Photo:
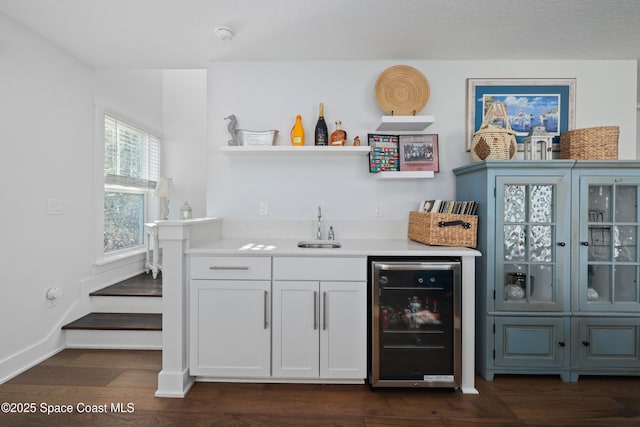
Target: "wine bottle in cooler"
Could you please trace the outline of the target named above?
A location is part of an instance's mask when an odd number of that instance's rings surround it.
[[[328,145],[328,131],[326,123],[324,118],[323,103],[320,103],[319,108],[319,117],[315,129],[315,146],[323,146]]]

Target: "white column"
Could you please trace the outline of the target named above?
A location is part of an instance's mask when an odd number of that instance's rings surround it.
[[[188,324],[189,316],[188,257],[186,253],[187,249],[195,244],[203,244],[221,237],[221,220],[214,218],[200,218],[191,220],[179,221],[173,220],[157,222],[158,228],[158,238],[162,243],[163,252],[162,281],[162,369],[158,375],[158,388],[154,396],[161,397],[173,397],[180,398],[184,397],[194,383],[194,377],[189,375],[189,347]]]
[[[186,258],[185,251],[188,246],[189,231],[186,223],[158,221],[158,239],[162,241],[163,251],[162,290],[162,369],[158,376],[158,388],[154,396],[161,397],[184,397],[195,380],[189,375],[188,356],[188,291],[186,273]]]
[[[475,387],[475,256],[463,256],[462,261],[462,355],[461,391],[466,394],[479,394]]]

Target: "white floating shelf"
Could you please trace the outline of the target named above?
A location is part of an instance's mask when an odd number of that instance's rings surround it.
[[[221,146],[219,151],[230,153],[274,153],[319,154],[343,155],[356,154],[367,154],[370,150],[370,146],[284,146],[273,145],[271,146]]]
[[[384,171],[376,173],[376,178],[379,179],[425,179],[434,178],[435,175],[433,171]]]
[[[414,131],[412,132],[422,131],[435,122],[435,116],[426,116],[422,115],[420,116],[382,116],[377,131]]]

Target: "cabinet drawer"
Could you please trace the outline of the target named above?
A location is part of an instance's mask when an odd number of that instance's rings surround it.
[[[274,257],[273,264],[274,280],[308,280],[321,281],[325,280],[352,281],[366,281],[367,269],[366,258],[319,257]]]
[[[271,257],[205,257],[191,256],[191,270],[190,274],[192,279],[214,279],[271,280]]]

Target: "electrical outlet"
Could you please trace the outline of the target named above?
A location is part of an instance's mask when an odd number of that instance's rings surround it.
[[[259,205],[259,214],[260,216],[264,216],[268,215],[268,203],[266,202],[261,202]]]
[[[383,215],[383,209],[382,205],[378,205],[380,204],[376,205],[375,204],[374,211],[374,216],[377,217],[382,217]]]

